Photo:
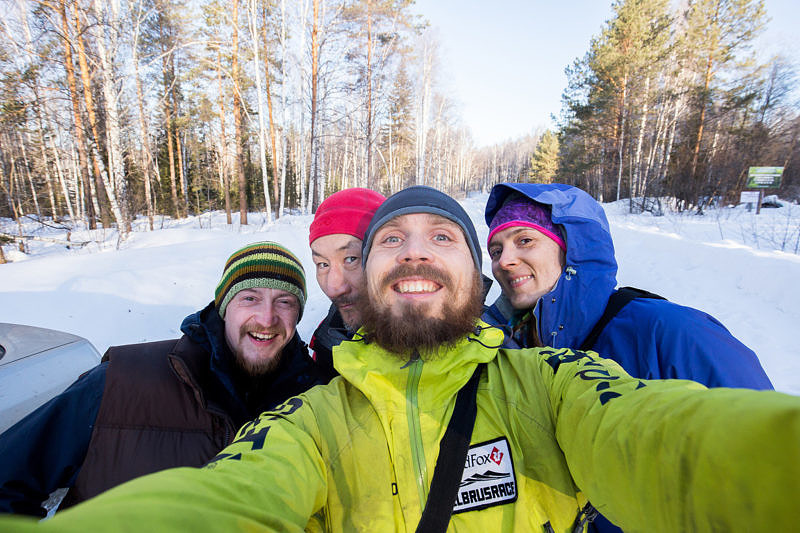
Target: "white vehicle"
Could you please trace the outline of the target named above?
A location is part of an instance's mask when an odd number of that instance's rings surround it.
[[[23,325],[0,323],[0,433],[56,395],[62,392],[84,372],[100,363],[101,356],[92,344],[82,337],[59,331]]]

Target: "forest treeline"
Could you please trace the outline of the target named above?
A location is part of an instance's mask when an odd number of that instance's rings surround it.
[[[310,212],[332,191],[357,185],[389,193],[413,184],[427,184],[455,194],[487,188],[500,180],[560,181],[580,185],[602,201],[623,197],[675,197],[680,209],[699,208],[712,199],[739,194],[749,165],[785,166],[784,189],[798,197],[798,105],[793,99],[794,67],[779,58],[758,58],[752,44],[767,20],[763,2],[744,0],[691,0],[672,10],[669,0],[620,0],[585,55],[567,69],[569,79],[556,131],[542,131],[490,147],[476,147],[452,97],[443,89],[436,36],[412,10],[413,0],[39,0],[0,0],[0,217],[32,216],[94,227],[117,227],[125,234],[136,216],[148,216],[150,229],[157,214],[181,217],[210,210],[226,210],[229,222],[247,223],[247,213],[262,209],[270,220],[290,209]],[[535,68],[537,50],[531,50],[531,62],[519,68]]]
[[[554,178],[578,185],[602,201],[635,198],[630,207],[658,212],[664,207],[656,200],[663,197],[673,199],[671,208],[703,210],[709,203],[724,202],[736,203],[745,185],[749,166],[785,166],[781,191],[775,191],[788,198],[800,199],[798,136],[800,132],[796,67],[781,57],[763,58],[756,46],[756,37],[763,31],[768,20],[763,1],[741,0],[695,0],[682,3],[673,11],[669,0],[621,0],[613,3],[613,16],[593,40],[587,53],[567,69],[569,83],[563,94],[558,132],[548,132],[539,144],[533,159],[532,175],[538,179]]]

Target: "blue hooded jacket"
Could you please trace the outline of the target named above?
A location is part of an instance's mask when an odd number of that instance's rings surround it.
[[[760,389],[773,388],[754,352],[739,341],[717,320],[701,311],[664,300],[639,298],[627,304],[605,327],[592,349],[616,361],[634,377],[649,379],[669,378],[690,379],[711,387],[734,387]],[[565,268],[553,290],[541,297],[533,312],[539,337],[544,344],[556,347],[579,348],[603,314],[611,294],[615,291],[617,267],[608,221],[601,205],[581,189],[562,184],[506,184],[496,185],[491,192],[484,213],[488,225],[507,197],[515,191],[536,202],[551,207],[551,220],[562,228],[567,246]],[[484,313],[484,320],[495,325],[512,325],[518,318],[507,299],[503,295]]]
[[[731,387],[772,390],[772,385],[754,352],[739,341],[717,320],[704,312],[660,299],[639,298],[630,301],[606,326],[591,349],[617,362],[632,376],[647,379],[689,379],[711,387]],[[559,348],[579,348],[602,316],[611,295],[615,290],[617,267],[609,225],[602,206],[581,189],[562,184],[506,184],[494,185],[487,203],[484,220],[489,224],[508,196],[516,191],[531,200],[550,207],[552,221],[561,227],[567,246],[565,267],[553,290],[541,297],[533,310],[538,335],[544,344]],[[502,294],[493,305],[485,309],[482,319],[491,324],[511,327],[529,310],[515,310]],[[594,532],[607,533],[622,531],[599,514],[589,529]],[[520,347],[518,340],[507,336],[505,346]]]

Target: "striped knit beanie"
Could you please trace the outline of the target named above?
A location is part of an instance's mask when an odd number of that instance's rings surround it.
[[[225,319],[225,312],[229,303],[239,291],[249,288],[268,288],[284,290],[296,296],[300,304],[299,321],[302,315],[307,293],[304,270],[297,257],[284,247],[274,242],[257,242],[245,246],[232,254],[227,261],[220,281],[215,290],[215,305],[221,318]]]

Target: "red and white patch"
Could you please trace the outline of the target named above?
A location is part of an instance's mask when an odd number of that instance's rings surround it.
[[[513,463],[507,439],[502,437],[495,440],[471,446],[468,452],[460,485],[453,511],[453,514],[512,502],[517,500],[517,486]]]

